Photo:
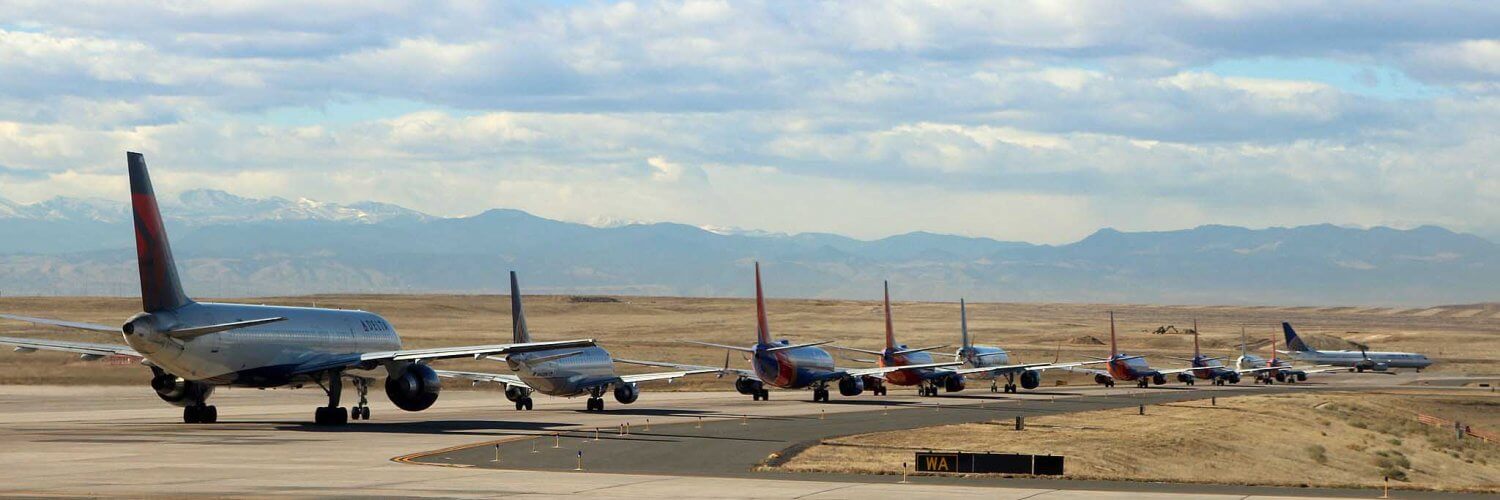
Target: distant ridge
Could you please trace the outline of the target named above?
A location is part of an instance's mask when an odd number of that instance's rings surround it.
[[[1105,228],[1069,245],[1038,245],[916,231],[870,241],[825,233],[784,234],[668,223],[633,223],[606,219],[602,227],[544,219],[516,209],[493,209],[470,217],[442,218],[382,202],[339,204],[303,199],[247,198],[216,190],[192,190],[162,205],[188,285],[206,295],[231,296],[349,292],[499,292],[509,269],[524,270],[533,289],[545,293],[619,295],[746,296],[749,265],[762,260],[776,297],[875,298],[882,280],[891,280],[893,294],[904,300],[957,300],[1223,304],[1420,306],[1449,303],[1474,305],[1442,307],[1492,309],[1500,294],[1500,246],[1479,237],[1429,225],[1410,229],[1340,227],[1329,224],[1259,229],[1214,225],[1172,231],[1126,232]],[[124,201],[57,198],[28,206],[0,199],[0,278],[0,292],[7,294],[134,295],[131,233]]]

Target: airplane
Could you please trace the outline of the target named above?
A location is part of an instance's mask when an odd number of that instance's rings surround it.
[[[504,356],[486,356],[487,359],[505,362],[516,375],[443,370],[436,370],[440,377],[465,379],[478,382],[490,382],[504,384],[506,398],[515,404],[517,410],[529,410],[533,408],[532,392],[561,397],[574,397],[587,394],[586,411],[604,411],[603,395],[612,390],[615,399],[622,404],[633,404],[640,396],[639,382],[665,380],[669,381],[694,374],[717,373],[719,369],[710,368],[641,374],[619,375],[615,372],[613,359],[604,348],[595,346],[576,348],[563,348],[515,353]],[[516,272],[510,271],[510,279],[513,337],[515,343],[532,343],[522,306],[522,302]]]
[[[397,330],[381,316],[366,311],[196,302],[183,291],[143,154],[127,151],[127,157],[143,310],[118,327],[5,314],[0,317],[29,323],[121,335],[125,345],[1,337],[0,343],[23,353],[41,350],[75,353],[88,360],[109,357],[137,359],[153,371],[151,386],[163,401],[183,408],[184,423],[216,423],[218,410],[205,402],[218,386],[266,388],[317,385],[327,394],[328,404],[314,412],[317,425],[343,425],[351,418],[369,420],[367,393],[376,371],[385,371],[385,392],[393,404],[405,411],[422,411],[436,403],[442,384],[428,362],[441,359],[498,355],[562,348],[579,348],[595,345],[592,339],[416,349],[403,349]],[[345,378],[351,380],[360,398],[352,413],[339,405]]]
[[[833,357],[824,349],[817,347],[832,342],[828,341],[792,344],[786,339],[772,340],[769,330],[758,261],[755,266],[757,322],[756,344],[746,347],[695,341],[685,341],[693,344],[726,349],[725,366],[717,370],[738,376],[734,384],[739,394],[750,395],[755,401],[769,400],[769,386],[787,389],[812,388],[814,402],[829,400],[829,384],[836,384],[841,395],[851,397],[859,395],[868,387],[885,392],[881,377],[900,370],[917,370],[961,365],[958,361],[950,362],[856,369],[835,368]],[[753,369],[748,370],[728,368],[729,354],[734,351],[746,353]],[[659,366],[690,370],[712,368],[703,366],[620,359],[620,362],[650,366]]]
[[[873,360],[879,367],[901,367],[919,365],[930,367],[902,369],[885,374],[883,378],[888,383],[901,386],[915,386],[920,396],[937,396],[940,387],[947,392],[958,392],[965,389],[964,375],[954,370],[944,370],[929,366],[935,364],[929,351],[943,348],[948,346],[937,346],[921,348],[911,348],[904,344],[897,344],[894,335],[890,304],[888,283],[886,281],[884,299],[885,331],[885,348],[879,351],[837,346],[829,346],[838,349],[878,356]],[[885,395],[886,388],[882,385],[871,392],[875,395]],[[866,362],[872,360],[856,360]]]
[[[955,370],[964,375],[979,379],[989,379],[992,383],[990,388],[991,392],[1000,392],[1001,388],[997,383],[1002,375],[1007,381],[1003,388],[1005,393],[1017,393],[1017,379],[1020,379],[1020,387],[1029,390],[1035,389],[1040,386],[1042,372],[1049,369],[1061,369],[1076,366],[1101,363],[1105,361],[1090,361],[1066,363],[1043,363],[1011,364],[1009,354],[1003,348],[972,344],[967,326],[966,303],[962,298],[960,304],[961,336],[961,345],[954,355],[955,359],[963,362],[965,368]]]
[[[1264,370],[1256,372],[1256,382],[1269,385],[1278,382],[1292,383],[1306,381],[1309,374],[1341,370],[1343,368],[1310,367],[1296,367],[1277,357],[1276,342],[1274,334],[1271,338],[1271,358],[1267,360],[1248,352],[1244,329],[1242,325],[1241,356],[1236,359],[1236,369],[1255,369],[1259,368]]]
[[[1302,341],[1289,323],[1283,321],[1282,326],[1289,351],[1280,351],[1291,355],[1294,359],[1315,364],[1353,368],[1359,372],[1369,371],[1384,372],[1390,368],[1414,368],[1418,372],[1434,363],[1423,354],[1408,352],[1370,352],[1362,347],[1359,351],[1341,350],[1320,351],[1312,348]]]
[[[1147,388],[1150,384],[1161,385],[1167,383],[1167,376],[1191,371],[1196,368],[1188,368],[1168,370],[1157,370],[1150,367],[1142,355],[1129,355],[1119,352],[1117,347],[1114,314],[1111,310],[1110,315],[1110,342],[1111,352],[1109,358],[1097,358],[1106,361],[1106,370],[1069,368],[1070,371],[1077,371],[1092,374],[1096,383],[1108,387],[1113,387],[1117,381],[1136,381],[1139,388]]]
[[[1195,379],[1211,380],[1216,385],[1237,384],[1241,381],[1242,375],[1250,373],[1258,374],[1264,372],[1278,370],[1275,365],[1246,368],[1238,367],[1232,369],[1223,365],[1221,357],[1213,357],[1202,354],[1200,348],[1198,326],[1195,319],[1193,328],[1194,346],[1194,356],[1190,358],[1172,358],[1190,362],[1194,368],[1188,371],[1177,374],[1177,379],[1187,385],[1194,385]]]

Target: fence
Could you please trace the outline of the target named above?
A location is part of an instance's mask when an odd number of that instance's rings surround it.
[[[1452,429],[1454,425],[1454,421],[1441,418],[1425,414],[1418,414],[1415,419],[1420,423],[1431,426],[1447,429]],[[1500,442],[1500,434],[1470,428],[1466,428],[1465,435],[1475,438],[1487,443],[1495,443]]]

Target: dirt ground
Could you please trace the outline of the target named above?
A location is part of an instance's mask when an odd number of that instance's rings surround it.
[[[1417,413],[1463,419],[1476,429],[1500,431],[1500,395],[1471,391],[1445,394],[1418,393],[1354,394],[1289,394],[1220,399],[1215,407],[1204,401],[1150,407],[1146,416],[1139,416],[1134,408],[1029,418],[1026,431],[1015,431],[1011,421],[934,427],[920,430],[857,435],[828,440],[791,458],[782,468],[790,471],[901,473],[902,462],[912,462],[914,451],[931,450],[1065,455],[1067,478],[1308,486],[1377,486],[1389,475],[1394,487],[1426,489],[1500,492],[1500,443],[1483,443],[1471,438],[1457,441],[1453,429],[1422,425],[1415,420]]]
[[[1174,367],[1183,363],[1162,356],[1189,356],[1192,336],[1181,333],[1154,334],[1158,327],[1180,332],[1197,320],[1207,352],[1236,356],[1241,324],[1245,326],[1259,355],[1269,354],[1269,337],[1280,335],[1279,322],[1290,321],[1314,343],[1330,346],[1348,345],[1342,339],[1368,343],[1372,349],[1421,351],[1437,359],[1432,371],[1473,374],[1500,374],[1500,305],[1450,306],[1420,309],[1359,308],[1170,306],[1014,303],[970,303],[969,324],[975,342],[1011,349],[1016,361],[1074,360],[1108,353],[1108,310],[1117,312],[1122,349],[1150,355],[1153,366]],[[722,365],[724,351],[681,344],[684,339],[747,345],[754,337],[753,300],[651,297],[526,296],[528,322],[536,339],[595,338],[616,357]],[[363,309],[381,314],[394,324],[409,348],[509,341],[509,297],[493,295],[331,295],[248,299],[237,302]],[[773,336],[801,341],[831,340],[851,347],[877,348],[882,345],[883,321],[878,301],[771,299],[767,307]],[[0,354],[0,384],[146,384],[148,370],[53,353]],[[139,299],[73,297],[0,297],[0,312],[117,325],[139,310]],[[958,343],[958,303],[897,302],[892,306],[898,340],[913,346],[954,345]],[[120,341],[116,335],[71,331],[0,320],[0,335],[106,342]],[[729,385],[709,376],[651,388],[727,389]],[[440,361],[444,368],[502,371],[503,364],[487,361]],[[863,366],[853,360],[839,360],[842,366]],[[745,366],[737,353],[730,363]],[[1088,383],[1079,377],[1070,383]]]

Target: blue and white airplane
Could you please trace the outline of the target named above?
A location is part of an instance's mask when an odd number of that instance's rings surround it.
[[[129,151],[127,155],[143,310],[118,327],[5,314],[0,318],[122,336],[125,344],[117,344],[0,337],[0,345],[11,345],[20,353],[42,350],[75,353],[84,359],[119,357],[137,359],[153,371],[152,387],[163,401],[182,407],[185,423],[214,423],[218,417],[216,406],[205,404],[216,386],[230,386],[259,388],[316,385],[326,391],[329,405],[317,408],[314,421],[319,424],[346,424],[352,412],[338,405],[345,378],[351,381],[360,396],[351,416],[356,419],[370,419],[366,396],[374,375],[384,371],[386,396],[399,408],[409,411],[427,410],[437,399],[442,386],[436,372],[425,363],[440,359],[502,355],[557,348],[581,348],[594,345],[590,339],[403,350],[397,331],[383,317],[364,311],[197,302],[184,294],[143,156]]]
[[[861,394],[867,386],[884,386],[881,377],[894,371],[956,366],[961,362],[951,362],[855,369],[836,368],[832,355],[818,346],[832,341],[792,344],[787,340],[772,340],[769,330],[758,261],[755,266],[757,321],[756,343],[749,347],[736,346],[694,341],[690,343],[745,353],[751,364],[751,370],[728,368],[728,352],[725,365],[720,371],[738,375],[734,386],[739,393],[752,396],[754,400],[770,400],[767,385],[785,389],[813,389],[813,401],[827,402],[829,398],[828,386],[836,384],[841,395],[853,397]],[[622,362],[652,366],[665,366],[690,370],[712,367],[641,361],[618,360]]]
[[[711,368],[642,374],[618,375],[614,368],[614,360],[606,350],[597,346],[576,348],[570,347],[510,354],[503,357],[491,356],[486,358],[505,362],[516,375],[442,370],[437,370],[438,376],[504,384],[506,398],[515,403],[517,411],[533,409],[532,391],[552,396],[573,397],[588,394],[586,411],[604,411],[603,395],[612,390],[616,400],[622,404],[631,404],[640,397],[639,382],[671,380],[694,374],[719,373],[719,369]],[[513,270],[510,274],[510,287],[514,343],[532,343],[522,306],[522,302],[516,274]]]
[[[1301,340],[1288,322],[1283,322],[1282,327],[1289,351],[1282,351],[1297,360],[1322,365],[1354,368],[1358,372],[1370,371],[1383,372],[1391,368],[1415,368],[1418,372],[1434,363],[1423,354],[1408,352],[1371,352],[1362,349],[1358,351],[1344,350],[1324,351],[1313,349]]]

